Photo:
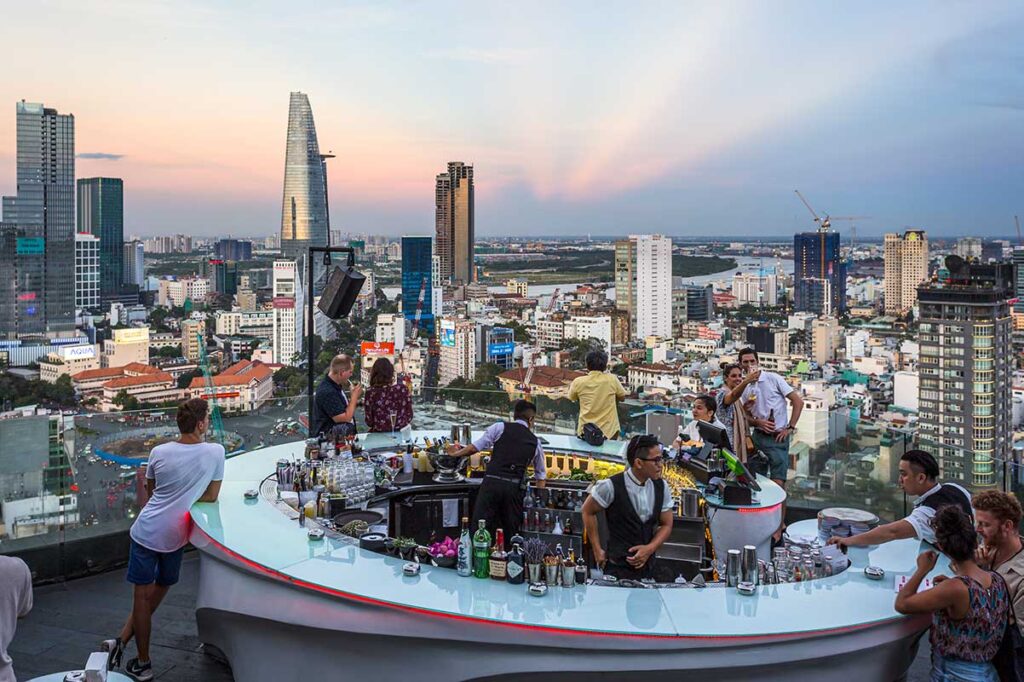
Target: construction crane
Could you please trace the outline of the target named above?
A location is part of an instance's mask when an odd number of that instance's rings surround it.
[[[557,300],[560,294],[560,287],[556,287],[552,294],[551,298],[546,307],[545,312],[548,313],[552,312],[555,306]]]
[[[814,218],[814,222],[816,223],[820,232],[825,232],[829,231],[831,224],[830,217],[826,214],[824,218],[819,217],[819,216],[799,190],[794,190],[796,194]]]
[[[523,393],[525,399],[529,400],[532,390],[530,387],[535,368],[534,359],[535,361],[535,354],[531,354],[530,361],[524,376],[522,383],[517,386],[517,389]]]
[[[222,419],[217,401],[219,394],[215,385],[210,368],[209,357],[207,353],[205,335],[201,332],[196,333],[199,352],[199,365],[203,374],[206,397],[209,405],[210,421],[215,441],[224,446],[225,442]],[[238,394],[226,394],[222,397],[232,397]]]

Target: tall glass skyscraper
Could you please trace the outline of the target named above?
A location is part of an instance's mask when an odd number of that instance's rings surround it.
[[[840,255],[840,233],[819,231],[796,234],[794,238],[794,272],[795,310],[837,316],[846,311],[846,266]]]
[[[61,114],[40,104],[21,101],[16,106],[17,150],[17,195],[3,197],[0,231],[0,338],[12,339],[28,335],[66,336],[74,331],[75,282],[72,268],[75,255],[75,187],[74,116]]]
[[[107,178],[98,177],[77,180],[77,223],[79,232],[91,234],[99,238],[100,260],[100,296],[104,298],[117,295],[120,291],[123,281],[123,248],[124,240],[123,181],[119,178]]]
[[[327,246],[329,237],[329,219],[326,176],[326,159],[332,156],[320,154],[312,110],[307,95],[301,92],[292,92],[290,98],[281,227],[281,249],[286,258],[295,260],[304,255],[308,246]]]
[[[419,303],[419,297],[422,289],[424,298],[420,322],[420,327],[432,334],[434,333],[433,248],[433,241],[431,237],[423,236],[402,236],[402,308],[404,316],[412,322],[415,318]]]
[[[475,236],[474,166],[458,162],[449,162],[447,172],[436,175],[435,202],[435,234],[440,267],[440,275],[445,281],[456,280],[466,284],[477,281],[474,262]]]

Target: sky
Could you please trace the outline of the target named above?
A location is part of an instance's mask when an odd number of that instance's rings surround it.
[[[15,101],[37,101],[76,117],[77,176],[120,176],[125,182],[125,233],[263,236],[279,231],[289,91],[306,91],[313,108],[321,151],[331,151],[329,182],[332,228],[346,232],[389,235],[433,233],[434,178],[452,159],[474,164],[478,236],[659,233],[690,236],[783,235],[815,227],[793,190],[800,189],[819,213],[865,217],[834,224],[867,237],[914,226],[937,236],[1012,234],[1024,182],[1024,4],[1017,2],[643,2],[379,2],[283,3],[271,0],[239,2],[39,0],[4,5],[0,27],[0,194],[15,193]]]

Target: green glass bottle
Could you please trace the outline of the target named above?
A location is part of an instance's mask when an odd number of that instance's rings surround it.
[[[481,519],[479,522],[479,526],[473,537],[473,554],[474,576],[478,578],[488,579],[490,575],[490,557],[491,537],[485,526],[485,521]]]

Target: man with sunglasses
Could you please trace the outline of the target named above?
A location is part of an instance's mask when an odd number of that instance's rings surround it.
[[[673,502],[668,484],[662,478],[663,456],[662,446],[656,436],[650,434],[631,438],[627,447],[627,470],[596,483],[584,504],[582,513],[587,535],[591,540],[596,562],[606,573],[620,579],[638,580],[653,577],[656,551],[669,537],[673,523]],[[604,510],[609,536],[607,549],[601,547],[596,514]]]

